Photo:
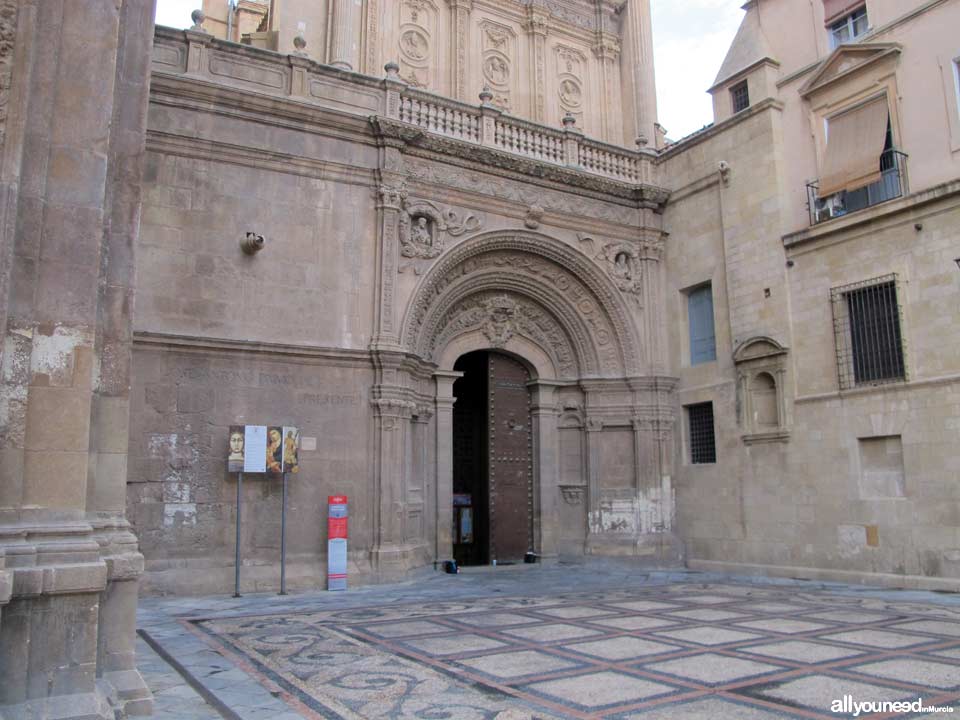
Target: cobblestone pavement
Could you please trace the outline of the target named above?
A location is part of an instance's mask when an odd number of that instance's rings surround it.
[[[198,720],[221,716],[246,720],[312,718],[369,718],[474,719],[570,718],[611,720],[821,718],[852,717],[854,712],[831,713],[831,704],[849,695],[851,702],[893,701],[960,708],[960,596],[800,581],[763,580],[688,572],[640,572],[624,564],[501,568],[452,576],[429,572],[414,582],[335,593],[182,599],[144,599],[138,618],[143,638],[198,689],[203,699],[149,649],[140,658],[145,677],[157,695],[157,717]],[[861,713],[860,717],[931,717],[913,710],[883,715]]]

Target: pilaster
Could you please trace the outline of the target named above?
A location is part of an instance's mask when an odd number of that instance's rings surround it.
[[[531,90],[532,103],[531,114],[533,120],[542,123],[547,122],[546,113],[546,94],[547,90],[546,67],[546,41],[549,30],[549,13],[543,8],[531,4],[528,8],[528,16],[525,29],[531,39],[531,66],[533,70],[533,86]]]
[[[436,512],[437,516],[435,562],[441,562],[453,558],[453,539],[452,534],[453,512],[453,410],[456,399],[453,394],[453,387],[456,380],[463,376],[463,372],[439,371],[434,374],[436,388],[435,411],[436,442],[435,446],[436,478]]]
[[[451,67],[451,93],[454,98],[463,102],[470,102],[471,89],[467,87],[467,77],[470,34],[470,17],[473,7],[473,0],[448,0],[451,11],[451,47],[450,51]]]
[[[535,520],[534,537],[539,539],[539,545],[536,549],[542,561],[558,558],[561,532],[560,502],[561,498],[559,464],[558,421],[555,397],[556,384],[545,382],[531,383],[531,413],[535,443],[534,475],[539,481],[539,491],[535,498],[534,516]]]

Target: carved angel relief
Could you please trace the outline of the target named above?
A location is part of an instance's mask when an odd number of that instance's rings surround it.
[[[478,230],[482,225],[482,220],[470,212],[463,216],[451,208],[442,210],[429,201],[404,201],[399,220],[399,236],[402,256],[406,258],[423,259],[433,259],[442,253],[447,235],[457,237],[466,233]],[[404,270],[406,266],[400,266],[400,272]]]
[[[642,290],[642,283],[639,259],[639,253],[636,248],[626,243],[611,243],[606,245],[597,257],[605,266],[616,286],[623,292],[639,296]]]

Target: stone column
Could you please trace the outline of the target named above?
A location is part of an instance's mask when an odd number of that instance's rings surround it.
[[[559,447],[558,443],[557,414],[554,397],[555,385],[547,382],[538,382],[531,385],[532,403],[531,412],[535,445],[535,476],[539,482],[539,492],[536,500],[535,515],[539,528],[535,528],[535,536],[538,540],[537,551],[541,557],[541,561],[557,559],[559,552],[559,544],[561,528],[560,507]]]
[[[463,372],[439,371],[434,374],[436,386],[436,413],[435,417],[436,445],[434,456],[436,460],[436,538],[435,561],[441,562],[453,558],[453,539],[452,534],[453,508],[453,409],[456,399],[453,394],[453,387],[455,380],[463,376]]]
[[[330,33],[329,64],[335,67],[350,71],[359,69],[360,47],[360,22],[362,6],[362,0],[332,0],[333,4],[332,23]]]
[[[549,15],[544,9],[536,6],[528,6],[528,19],[525,28],[530,37],[531,55],[531,66],[533,70],[532,85],[529,89],[532,100],[531,104],[532,120],[549,124],[546,117],[546,42],[549,26]]]
[[[9,73],[0,83],[18,101],[4,104],[2,187],[5,194],[2,261],[4,341],[0,398],[7,409],[0,431],[0,547],[14,586],[0,628],[0,717],[111,718],[150,711],[150,694],[135,668],[133,656],[137,581],[143,562],[124,516],[133,256],[137,235],[154,0],[20,0],[0,0],[11,12],[0,12],[3,35],[16,40],[0,50],[0,73]]]
[[[110,682],[128,714],[149,714],[152,705],[151,694],[136,669],[135,640],[138,581],[145,565],[125,516],[131,352],[135,262],[134,257],[139,232],[140,184],[145,162],[145,137],[149,91],[149,68],[146,62],[153,39],[154,0],[125,0],[121,11],[114,109],[110,141],[110,167],[107,179],[106,209],[109,220],[101,249],[95,353],[100,360],[93,391],[90,431],[90,457],[87,491],[87,514],[107,566],[109,585],[101,597],[98,654],[98,676]]]
[[[470,53],[469,44],[470,35],[469,30],[470,16],[473,6],[473,0],[448,0],[451,8],[451,47],[450,51],[451,83],[451,93],[454,98],[463,102],[471,102],[473,88],[468,88],[467,83],[468,58]]]
[[[624,109],[628,132],[634,135],[623,139],[628,145],[638,138],[645,138],[651,147],[655,146],[657,135],[655,127],[657,120],[656,94],[650,0],[628,0],[624,13],[623,30],[626,48],[620,60],[625,102],[629,103]]]

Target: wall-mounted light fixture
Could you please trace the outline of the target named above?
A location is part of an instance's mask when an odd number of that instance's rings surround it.
[[[958,268],[960,268],[960,258],[956,258],[955,261],[956,265],[957,263]]]

